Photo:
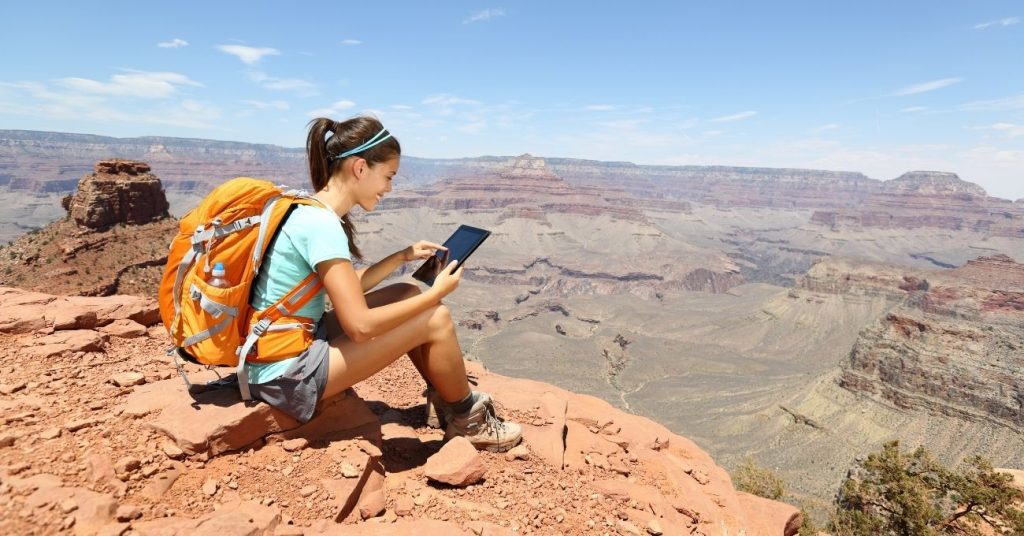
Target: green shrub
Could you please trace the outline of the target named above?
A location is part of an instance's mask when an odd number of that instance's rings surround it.
[[[921,446],[912,453],[901,452],[898,440],[884,445],[881,451],[870,455],[856,466],[842,486],[837,502],[837,511],[830,523],[829,531],[836,536],[851,536],[888,534],[922,536],[941,535],[1024,534],[1024,513],[1018,505],[1024,498],[1024,493],[1011,485],[1012,477],[995,471],[989,461],[979,456],[969,459],[966,467],[960,472],[952,471],[938,462]]]
[[[786,493],[785,482],[775,472],[758,466],[752,458],[748,457],[734,472],[732,476],[736,489],[772,500],[780,500]]]

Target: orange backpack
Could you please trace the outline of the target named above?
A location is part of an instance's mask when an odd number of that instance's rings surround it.
[[[172,241],[159,292],[160,314],[174,344],[175,364],[188,386],[192,387],[178,361],[178,357],[201,364],[235,366],[240,390],[244,400],[251,400],[244,362],[270,362],[298,355],[313,341],[312,319],[297,317],[293,315],[323,287],[316,273],[311,274],[277,302],[260,312],[250,305],[250,292],[270,242],[292,208],[297,205],[320,203],[303,191],[287,190],[264,180],[240,177],[228,181],[215,189],[180,221],[179,232]],[[210,285],[211,266],[222,262],[232,286],[225,288]]]

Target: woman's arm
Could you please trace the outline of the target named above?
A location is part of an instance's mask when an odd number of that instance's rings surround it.
[[[355,271],[359,280],[364,293],[369,292],[404,263],[419,259],[424,259],[432,255],[439,249],[446,250],[444,246],[425,241],[420,241],[383,259],[367,268]]]
[[[392,273],[400,266],[406,262],[405,257],[406,249],[392,254],[378,262],[364,269],[356,271],[360,281],[363,293],[369,292]]]
[[[462,274],[462,267],[452,272],[455,265],[455,260],[439,274],[431,288],[420,294],[407,299],[371,309],[367,306],[361,281],[350,261],[339,259],[333,259],[317,263],[317,270],[333,305],[339,324],[353,342],[362,342],[393,329],[418,314],[435,305],[457,288]]]

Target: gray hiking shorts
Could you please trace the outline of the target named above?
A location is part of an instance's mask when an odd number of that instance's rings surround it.
[[[261,384],[249,384],[250,392],[253,397],[262,401],[302,422],[307,422],[312,417],[318,402],[322,397],[326,388],[329,365],[329,344],[326,333],[325,323],[320,322],[311,345],[293,361],[280,378]]]

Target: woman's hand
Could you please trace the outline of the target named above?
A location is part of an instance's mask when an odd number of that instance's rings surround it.
[[[453,259],[435,278],[431,290],[437,294],[438,300],[442,299],[456,289],[460,282],[464,267],[461,264],[457,270],[454,269],[458,261]]]
[[[419,259],[425,259],[432,255],[434,255],[437,250],[447,251],[446,247],[430,242],[421,240],[410,246],[402,251],[402,259],[406,262],[413,261]]]

